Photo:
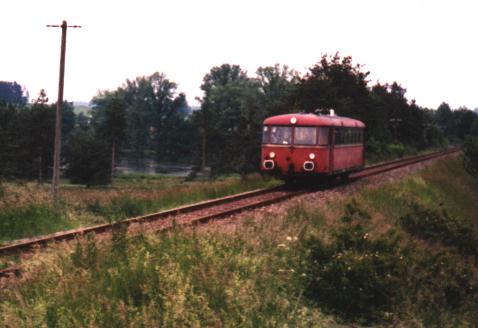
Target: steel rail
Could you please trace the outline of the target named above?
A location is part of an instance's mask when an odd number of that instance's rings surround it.
[[[428,160],[444,156],[460,151],[460,147],[456,147],[444,151],[440,151],[422,155],[415,156],[383,163],[372,165],[366,167],[361,171],[351,174],[350,178],[354,179],[367,177],[389,171],[399,168],[417,163]]]

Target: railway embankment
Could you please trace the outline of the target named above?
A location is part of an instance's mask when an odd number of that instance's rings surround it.
[[[478,213],[478,180],[470,176],[463,168],[460,156],[452,156],[428,164],[419,164],[365,179],[330,190],[316,192],[196,228],[174,229],[159,236],[145,233],[132,239],[121,230],[115,231],[111,243],[100,244],[91,239],[86,239],[36,258],[28,273],[0,292],[0,323],[8,327],[44,325],[49,326],[213,326],[309,326],[313,327],[378,326],[418,327],[471,326],[478,321],[478,268],[477,264],[478,234],[476,227]]]

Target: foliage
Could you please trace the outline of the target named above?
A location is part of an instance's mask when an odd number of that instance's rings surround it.
[[[22,86],[15,82],[0,81],[0,103],[2,102],[12,104],[21,105],[25,105],[28,100],[28,93]]]
[[[71,105],[65,102],[63,109],[63,142],[74,129],[92,132],[110,146],[111,172],[121,155],[139,159],[147,157],[160,161],[193,162],[210,166],[214,175],[225,173],[246,173],[258,170],[261,136],[261,125],[265,117],[291,112],[313,112],[317,109],[332,108],[340,115],[360,119],[366,124],[365,139],[368,151],[367,155],[372,161],[383,160],[426,149],[446,146],[448,142],[460,144],[468,134],[478,135],[478,117],[465,107],[454,109],[444,102],[435,110],[420,107],[412,100],[406,98],[406,88],[397,82],[370,84],[368,72],[363,65],[354,63],[351,56],[341,56],[337,53],[333,55],[324,54],[303,77],[286,65],[259,67],[252,77],[238,65],[225,64],[214,67],[204,76],[201,88],[204,93],[200,109],[193,112],[187,103],[185,94],[177,93],[177,84],[159,72],[129,80],[115,90],[99,92],[92,100],[93,107],[91,121],[82,113],[75,118]],[[0,176],[43,180],[51,175],[52,145],[55,105],[47,105],[46,94],[42,94],[31,104],[27,104],[21,87],[17,83],[1,82],[16,97],[16,101],[0,101],[0,157]]]
[[[187,106],[184,94],[176,95],[177,84],[166,78],[165,74],[156,72],[149,76],[139,77],[132,81],[128,79],[125,84],[119,91],[125,101],[126,109],[126,115],[128,123],[127,130],[127,138],[128,144],[135,152],[137,156],[141,156],[145,149],[151,148],[167,154],[163,149],[164,144],[171,141],[168,133],[177,129],[182,129],[186,128],[182,126],[170,126],[169,122],[179,117],[184,118],[184,107]],[[176,123],[182,123],[183,121],[177,119]],[[174,143],[186,142],[184,140]]]
[[[366,124],[366,140],[381,140],[385,145],[390,143],[401,144],[408,148],[422,149],[444,144],[442,131],[437,128],[432,113],[416,105],[413,99],[410,103],[405,96],[406,90],[396,82],[389,84],[382,84],[378,83],[370,87],[367,79],[369,72],[363,72],[363,66],[359,64],[353,65],[351,57],[340,57],[338,53],[333,56],[323,55],[321,59],[300,82],[297,93],[297,102],[308,112],[312,112],[317,109],[326,108],[334,108],[339,115],[351,117],[361,120]],[[382,157],[379,153],[371,156]]]
[[[103,92],[94,97],[92,101],[93,105],[92,114],[92,125],[99,137],[103,139],[108,140],[110,144],[116,143],[120,141],[125,137],[126,121],[124,102],[117,93]]]
[[[441,242],[448,246],[456,248],[459,252],[464,254],[478,256],[478,231],[474,229],[471,221],[450,216],[446,210],[439,211],[427,209],[418,204],[413,204],[413,210],[404,216],[400,217],[400,222],[406,231],[420,238],[426,239],[431,242]]]
[[[378,162],[383,161],[395,159],[403,157],[407,152],[412,152],[412,149],[408,148],[408,150],[403,144],[397,143],[386,143],[382,141],[376,140],[373,136],[365,142],[365,148],[367,160],[370,163]]]
[[[0,176],[12,178],[32,179],[36,177],[41,182],[43,178],[51,176],[51,170],[53,155],[53,149],[55,122],[55,115],[56,105],[47,105],[48,99],[43,89],[37,98],[30,107],[23,107],[11,104],[5,105],[0,104],[0,157],[3,159],[0,162]],[[62,127],[62,137],[63,141],[67,139],[69,134],[73,129],[75,125],[75,117],[71,103],[66,102],[63,104]]]
[[[307,268],[311,275],[307,287],[307,296],[320,306],[341,316],[344,320],[362,323],[391,323],[411,315],[417,318],[427,327],[456,326],[476,319],[478,294],[478,276],[466,259],[445,249],[428,250],[413,243],[401,241],[398,232],[392,229],[387,233],[375,236],[371,227],[369,214],[358,207],[356,201],[347,204],[340,226],[333,231],[328,242],[313,236],[305,240],[304,245],[308,251],[309,257]],[[469,226],[452,219],[450,224],[428,209],[415,210],[400,221],[407,230],[420,237],[435,238],[449,245],[453,245],[466,254],[476,249],[477,232],[469,230]]]
[[[461,107],[455,110],[451,110],[450,106],[446,103],[442,103],[438,108],[436,112],[436,121],[438,125],[443,132],[446,137],[453,141],[463,141],[468,134],[474,134],[474,126],[478,123],[478,118],[476,114],[467,108]]]
[[[366,110],[365,104],[367,100],[368,91],[367,86],[367,77],[370,72],[362,72],[363,65],[358,64],[354,66],[350,55],[341,59],[338,53],[333,56],[323,55],[319,62],[310,68],[310,72],[301,80],[298,90],[299,95],[298,100],[306,112],[312,112],[318,108],[334,108],[340,115],[348,116],[352,113],[357,114]]]
[[[296,100],[295,98],[299,81],[300,80],[299,75],[296,71],[292,70],[286,65],[280,67],[279,63],[273,66],[259,67],[256,72],[256,80],[258,81],[260,94],[260,102],[267,116],[279,115],[290,112],[296,107]]]
[[[257,70],[257,78],[249,78],[246,72],[236,65],[224,64],[218,67],[214,67],[204,78],[201,88],[204,92],[204,96],[201,100],[201,109],[194,117],[194,122],[201,130],[206,139],[206,150],[207,165],[212,166],[215,172],[237,172],[242,174],[256,170],[259,159],[262,121],[265,117],[291,110],[293,95],[297,78],[296,73],[285,66],[281,68],[277,65],[273,67],[262,67]]]
[[[464,145],[463,143],[463,147],[464,159],[463,157],[465,167],[467,171],[476,176],[478,176],[478,137],[473,137],[469,136],[465,141]]]
[[[33,237],[62,230],[69,226],[67,217],[62,213],[61,209],[54,208],[47,204],[31,204],[24,207],[15,207],[3,208],[0,212],[0,242],[13,240],[23,238]]]
[[[319,239],[312,237],[305,242],[310,250],[311,276],[310,284],[307,289],[309,298],[321,305],[339,314],[346,319],[372,321],[381,320],[387,317],[387,313],[392,312],[393,305],[399,302],[400,290],[400,280],[406,270],[406,265],[403,259],[402,251],[399,246],[399,239],[392,234],[387,236],[372,239],[365,225],[369,223],[370,217],[353,202],[347,205],[345,214],[341,219],[343,225],[333,232],[330,244],[325,244]]]
[[[111,148],[111,174],[115,174],[115,168],[118,161],[119,148],[122,142],[125,138],[126,130],[126,114],[124,102],[117,93],[104,92],[95,97],[92,102],[94,105],[92,112],[92,124],[96,137],[107,142]]]
[[[197,124],[202,128],[203,133],[206,133],[207,157],[207,164],[211,166],[220,172],[228,171],[247,172],[247,166],[250,162],[251,156],[257,160],[259,149],[257,140],[261,122],[264,116],[256,101],[259,94],[256,82],[247,77],[246,73],[239,66],[226,64],[219,67],[215,67],[205,76],[201,88],[206,96],[202,99],[201,110],[196,117]]]
[[[51,167],[53,166],[53,149],[55,134],[55,111],[52,107],[48,105],[48,98],[43,89],[32,105],[29,119],[25,122],[29,127],[29,135],[34,136],[29,143],[31,154],[35,156],[35,162],[38,166],[38,179],[39,183],[42,183],[44,177],[50,176]]]
[[[111,159],[108,144],[101,140],[98,140],[92,132],[85,132],[80,130],[71,136],[65,150],[65,157],[68,164],[65,174],[73,184],[85,184],[88,186],[109,184],[111,181]]]

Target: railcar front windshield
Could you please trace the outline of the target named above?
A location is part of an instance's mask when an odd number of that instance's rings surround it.
[[[291,144],[292,140],[292,127],[288,126],[265,126],[263,130],[263,143],[269,143],[274,144],[287,145]]]
[[[317,128],[315,127],[295,127],[295,129],[294,144],[299,145],[315,145],[317,140]]]

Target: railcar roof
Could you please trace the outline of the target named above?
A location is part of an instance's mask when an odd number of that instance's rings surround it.
[[[290,113],[292,114],[287,114],[269,117],[264,120],[264,125],[291,125],[291,119],[295,118],[297,122],[293,125],[302,126],[329,126],[350,127],[365,128],[365,124],[361,121],[350,118],[337,116],[322,115],[318,115],[310,113]]]

